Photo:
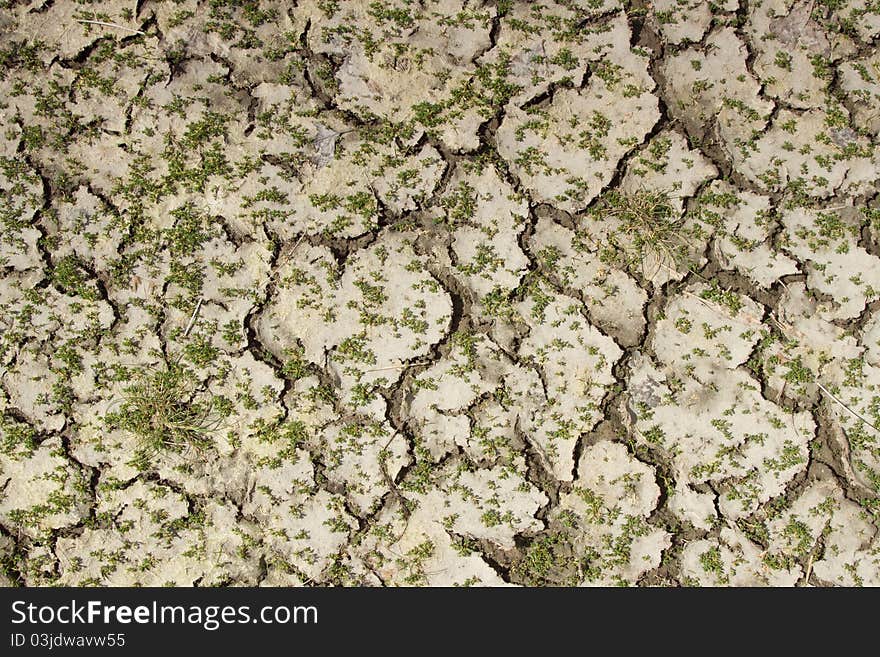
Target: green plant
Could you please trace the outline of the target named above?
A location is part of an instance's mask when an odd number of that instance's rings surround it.
[[[607,235],[607,244],[603,246],[600,256],[605,262],[623,267],[632,272],[638,270],[649,279],[656,275],[656,270],[651,276],[647,275],[649,261],[653,258],[658,269],[664,265],[674,268],[684,263],[690,250],[683,219],[674,205],[668,192],[663,190],[641,190],[636,192],[625,194],[615,191],[610,192],[599,204],[598,215],[599,220],[610,218],[616,222]]]
[[[187,449],[205,450],[212,445],[211,435],[218,427],[222,418],[213,397],[200,398],[195,377],[191,371],[178,361],[167,364],[164,369],[141,371],[136,374],[132,383],[124,389],[122,403],[119,409],[105,415],[105,422],[112,428],[129,432],[139,438],[139,456],[148,456],[167,450],[181,452]]]

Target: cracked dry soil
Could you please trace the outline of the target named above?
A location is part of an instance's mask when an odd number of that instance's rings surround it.
[[[880,585],[880,53],[880,5],[866,0],[562,0],[540,4],[520,1],[0,0],[0,583],[7,585]]]

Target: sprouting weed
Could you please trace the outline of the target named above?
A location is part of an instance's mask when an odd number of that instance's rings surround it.
[[[218,427],[223,417],[217,408],[213,397],[200,394],[197,389],[197,382],[193,372],[180,362],[176,361],[167,364],[164,369],[144,370],[136,373],[132,383],[124,389],[122,403],[118,410],[108,413],[104,419],[109,427],[129,432],[138,438],[140,455],[148,457],[167,450],[182,452],[188,449],[205,450],[212,445],[212,434]]]
[[[620,266],[631,272],[639,272],[650,280],[657,272],[647,273],[651,269],[650,262],[656,262],[657,269],[664,265],[673,269],[684,263],[690,250],[683,219],[674,205],[668,192],[661,190],[644,190],[626,194],[615,191],[608,194],[600,204],[597,217],[600,221],[609,217],[616,219],[618,225],[608,233],[607,242],[600,251],[600,257],[609,264]]]

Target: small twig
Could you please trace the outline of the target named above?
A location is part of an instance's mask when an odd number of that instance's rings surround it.
[[[84,24],[89,24],[115,28],[130,32],[139,35],[145,35],[145,33],[141,31],[121,25],[113,23],[96,20],[81,19],[77,19],[77,22]]]
[[[418,361],[413,363],[405,363],[400,365],[364,370],[364,373],[368,373],[375,372],[393,370],[400,369],[404,369],[410,367],[422,365],[426,365],[431,363],[431,361]]]
[[[305,230],[300,234],[297,240],[294,244],[289,253],[293,254],[306,237],[307,234]]]
[[[805,575],[803,582],[802,587],[806,587],[810,586],[809,581],[811,575],[814,557],[812,551],[809,557]]]
[[[806,14],[806,19],[802,24],[800,28],[800,32],[798,33],[798,37],[800,37],[800,34],[808,24],[812,18],[812,14],[814,10],[815,6],[815,0],[811,0],[809,8]]]
[[[834,401],[855,417],[870,427],[880,435],[880,428],[879,428],[867,419],[857,412],[855,411],[829,391],[826,387],[817,381],[815,381],[816,386],[832,399]]]
[[[194,325],[201,306],[203,301],[203,297],[199,297],[195,308],[193,312],[189,322],[184,333],[184,338],[188,337],[188,336]]]
[[[828,528],[830,523],[830,519],[828,519],[822,529],[819,533],[810,551],[805,574],[802,585],[802,587],[807,587],[811,586],[809,581],[811,576],[814,562],[817,555],[817,551],[823,539],[823,535]]]
[[[769,314],[769,319],[776,324],[777,327],[784,338],[788,340],[793,340],[792,335],[799,339],[806,339],[807,337],[802,331],[798,330],[790,324],[783,322],[772,314]]]

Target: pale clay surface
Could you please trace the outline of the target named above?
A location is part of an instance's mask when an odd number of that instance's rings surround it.
[[[477,0],[342,2],[100,0],[88,3],[35,1],[2,3],[0,26],[0,585],[737,586],[880,585],[880,53],[880,8],[865,0],[487,2]]]

